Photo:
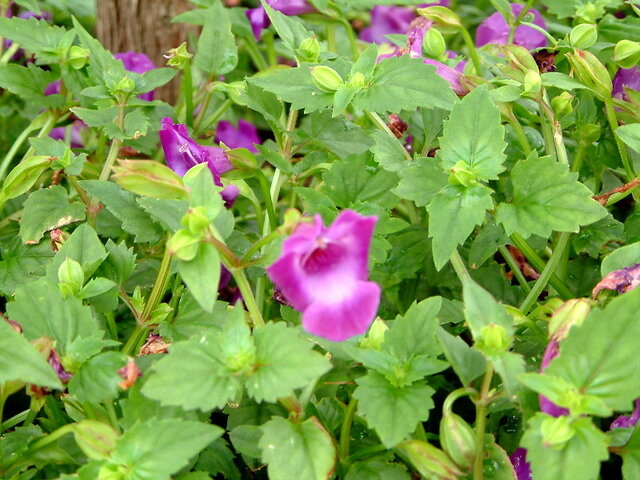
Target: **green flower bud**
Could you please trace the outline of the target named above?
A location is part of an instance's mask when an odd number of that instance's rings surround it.
[[[341,87],[344,83],[339,73],[332,68],[324,65],[318,65],[320,66],[311,67],[310,69],[313,81],[317,88],[326,93],[333,93]]]
[[[554,313],[549,324],[549,333],[551,337],[559,341],[565,338],[570,328],[574,325],[580,326],[589,314],[591,309],[591,302],[585,298],[571,299],[563,303]]]
[[[133,92],[135,88],[135,84],[134,80],[127,76],[121,78],[115,88],[113,92],[114,94],[123,93],[128,93]]]
[[[71,295],[76,295],[80,290],[84,282],[84,272],[81,265],[76,261],[69,257],[67,257],[63,262],[58,269],[58,277],[60,289],[65,297]]]
[[[353,74],[348,83],[348,86],[358,88],[363,88],[365,85],[365,79],[364,75],[360,72],[355,72],[357,73]]]
[[[313,63],[317,63],[319,58],[320,50],[320,45],[316,37],[312,36],[302,41],[298,50],[298,56],[301,61]]]
[[[193,54],[189,53],[187,49],[187,43],[183,42],[181,45],[175,48],[171,49],[165,54],[165,58],[167,58],[167,65],[174,67],[181,70],[185,68],[185,66],[190,60],[193,56]]]
[[[526,48],[516,45],[507,45],[501,46],[500,51],[503,52],[507,60],[507,64],[498,64],[499,70],[507,77],[522,83],[524,83],[526,74],[529,72],[535,72],[539,74],[539,69],[535,60],[531,54]]]
[[[109,457],[114,450],[116,441],[119,436],[117,432],[110,426],[100,421],[86,419],[72,425],[76,443],[87,457],[94,460],[103,460]]]
[[[417,9],[418,14],[430,20],[444,33],[457,33],[462,26],[462,22],[459,16],[447,7],[439,6],[432,6],[430,7]]]
[[[186,227],[194,237],[201,238],[210,225],[210,221],[207,216],[205,207],[200,206],[198,207],[190,208],[188,212],[183,217],[181,220],[181,224]]]
[[[477,184],[477,180],[475,175],[470,166],[464,161],[460,160],[450,169],[449,183],[455,185],[461,185],[467,187]]]
[[[544,445],[559,450],[561,450],[568,441],[575,435],[575,431],[572,427],[570,417],[566,416],[555,417],[547,416],[541,424],[541,432]]]
[[[113,167],[114,174],[111,176],[119,185],[125,189],[141,195],[157,198],[184,199],[188,199],[188,191],[184,184],[183,179],[167,166],[155,161],[149,160],[119,160],[117,166]]]
[[[555,114],[556,118],[562,118],[572,113],[573,110],[572,103],[574,96],[567,91],[563,91],[561,94],[555,97],[551,101],[551,106]]]
[[[571,31],[569,35],[570,44],[575,48],[586,49],[592,46],[596,43],[598,37],[597,26],[593,24],[586,23],[575,26]]]
[[[409,459],[418,472],[425,478],[434,479],[453,479],[462,478],[464,474],[445,452],[426,442],[414,440],[410,440],[401,443],[398,448],[406,453]]]
[[[359,343],[362,348],[379,351],[383,343],[386,332],[389,328],[385,322],[381,318],[377,317],[372,324],[366,337]]]
[[[500,353],[505,351],[509,348],[510,340],[507,335],[505,328],[496,324],[490,324],[481,328],[481,338],[478,343],[478,348],[483,351],[489,353]]]
[[[612,90],[612,80],[606,68],[594,55],[587,51],[577,49],[572,53],[567,53],[566,56],[570,63],[580,82],[589,88],[602,100],[610,98]]]
[[[67,61],[74,69],[78,70],[82,68],[87,62],[90,55],[90,51],[88,49],[75,45],[70,48]]]
[[[633,67],[640,62],[640,43],[628,40],[621,40],[615,45],[613,59],[620,67],[628,69]]]
[[[536,70],[530,70],[525,73],[523,84],[523,89],[524,93],[530,93],[534,94],[540,92],[542,87],[542,79],[539,72]]]
[[[200,241],[200,238],[196,237],[187,229],[179,229],[167,242],[166,247],[171,255],[183,261],[189,261],[194,259],[197,254]]]
[[[423,48],[426,53],[430,56],[434,58],[438,59],[444,56],[446,52],[446,43],[444,38],[440,31],[435,28],[429,28],[426,33],[423,39]]]
[[[461,417],[453,413],[444,414],[440,423],[440,442],[443,448],[457,465],[465,470],[469,470],[473,463],[476,455],[477,449],[474,431]]]

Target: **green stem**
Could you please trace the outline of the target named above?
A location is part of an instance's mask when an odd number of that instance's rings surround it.
[[[443,404],[442,411],[443,415],[452,413],[453,403],[459,398],[465,396],[469,396],[474,395],[478,393],[475,389],[468,387],[463,387],[455,390],[450,393],[446,398]]]
[[[204,97],[201,104],[201,108],[198,113],[194,122],[194,130],[199,131],[204,117],[208,108],[209,104],[211,100],[212,92],[210,87],[214,79],[214,75],[210,75],[205,88]]]
[[[274,240],[280,236],[280,232],[274,229],[271,233],[254,243],[241,259],[242,264],[244,264],[251,259],[254,254],[264,246],[270,243]]]
[[[529,22],[521,22],[520,25],[527,26],[536,30],[541,33],[550,41],[551,45],[555,47],[558,43],[558,41],[543,28],[533,23]]]
[[[243,268],[229,268],[243,297],[243,300],[251,317],[254,326],[259,328],[264,326],[265,324],[250,285],[248,281]]]
[[[183,80],[182,85],[186,111],[185,116],[185,122],[188,127],[192,129],[194,120],[193,115],[193,83],[191,69],[191,64],[190,60],[187,60],[184,65],[183,74]]]
[[[549,122],[549,117],[545,114],[544,109],[542,106],[542,99],[538,102],[541,110],[539,117],[540,119],[542,132],[545,145],[545,150],[548,155],[557,160],[557,154],[556,150],[553,130]]]
[[[497,248],[509,266],[514,275],[527,294],[532,290],[531,289],[522,272],[518,264],[511,254],[506,246],[501,246]]]
[[[475,44],[468,31],[464,27],[460,27],[460,31],[462,35],[463,39],[468,51],[473,65],[477,76],[482,76],[481,62],[477,52]]]
[[[479,399],[476,404],[476,441],[477,453],[474,461],[473,476],[473,480],[484,480],[484,467],[483,463],[484,457],[484,442],[487,408],[489,398],[488,394],[493,375],[493,367],[491,363],[487,363],[487,368],[484,377]]]
[[[516,247],[520,250],[527,259],[528,262],[539,272],[543,271],[546,267],[545,263],[529,245],[523,237],[516,233],[512,233],[511,239]],[[565,300],[573,298],[573,294],[567,286],[558,276],[553,273],[549,282],[561,296]]]
[[[109,152],[102,169],[98,180],[103,181],[107,180],[111,172],[111,170],[119,152],[121,146],[123,142],[119,139],[113,139],[110,147]],[[118,128],[122,129],[124,125],[124,120],[125,106],[121,102],[118,107],[118,115],[115,122]]]
[[[357,60],[359,56],[359,51],[357,43],[357,39],[354,31],[352,27],[350,22],[346,19],[342,19],[341,23],[345,28],[350,45],[352,58],[353,62]]]
[[[0,435],[5,431],[25,421],[25,420],[29,415],[32,409],[27,409],[17,414],[3,422],[0,426]]]
[[[411,154],[406,150],[400,141],[389,128],[382,118],[375,112],[366,111],[367,115],[379,129],[383,130],[396,140],[396,141],[400,146],[403,152],[405,157],[409,162],[413,161]]]
[[[276,66],[278,63],[277,58],[277,54],[275,48],[274,35],[268,32],[262,36],[262,40],[266,47],[267,61],[268,59],[269,66]]]
[[[582,164],[584,160],[588,145],[584,144],[585,143],[580,142],[578,146],[577,150],[574,156],[573,161],[571,165],[571,171],[574,172],[579,173]]]
[[[627,150],[625,145],[620,138],[617,132],[618,127],[618,123],[614,105],[612,99],[605,99],[605,110],[608,123],[614,135],[615,140],[626,174],[626,183],[632,181],[635,177],[633,166],[631,164]]]
[[[228,108],[232,106],[233,102],[231,99],[226,99],[212,114],[203,121],[202,120],[201,129],[206,128],[216,122],[224,113]]]
[[[461,283],[464,283],[465,280],[470,278],[470,276],[462,258],[456,248],[451,256],[450,261]]]
[[[159,269],[152,289],[146,302],[141,317],[142,324],[146,324],[149,320],[153,311],[157,306],[165,292],[169,277],[171,261],[171,256],[168,250],[165,246],[163,255]]]
[[[267,210],[268,219],[270,228],[273,232],[277,227],[277,219],[267,180],[262,170],[258,170],[258,175],[257,175],[266,206]]]
[[[265,70],[268,66],[266,61],[264,57],[260,51],[258,44],[254,37],[251,34],[251,38],[244,38],[244,45],[248,53],[256,68],[260,71]]]
[[[0,387],[0,435],[2,435],[4,426],[3,419],[4,406],[8,397],[8,393],[5,392],[5,387],[1,386]]]
[[[328,24],[326,27],[326,36],[328,49],[330,52],[337,53],[337,45],[335,31],[335,26],[332,24]]]
[[[346,409],[341,428],[339,443],[339,458],[344,462],[349,457],[350,445],[350,433],[357,406],[357,400],[352,397]]]
[[[551,107],[549,106],[547,93],[543,89],[543,98],[539,103],[541,108],[548,119],[551,129],[557,161],[566,165],[570,164],[568,158],[562,132],[562,128],[559,121],[555,117],[555,115]]]
[[[138,346],[141,342],[146,336],[149,328],[145,326],[140,324],[136,324],[136,326],[123,347],[121,352],[129,356],[133,356]]]
[[[117,433],[121,433],[120,425],[119,424],[117,415],[112,400],[108,400],[103,403],[103,407],[104,406],[108,416],[109,422],[114,429]]]
[[[565,232],[561,233],[556,246],[550,258],[540,276],[527,296],[520,307],[520,310],[526,315],[534,304],[550,279],[553,273],[563,257],[564,251],[568,244],[571,234],[571,233]]]
[[[16,42],[13,42],[9,48],[4,52],[0,58],[0,64],[7,64],[13,57],[20,48],[20,44]],[[0,42],[1,40],[2,36],[1,38],[0,36]]]
[[[531,153],[532,149],[529,141],[524,130],[524,129],[515,115],[512,114],[507,116],[507,120],[517,137],[520,145],[524,153],[526,157]]]

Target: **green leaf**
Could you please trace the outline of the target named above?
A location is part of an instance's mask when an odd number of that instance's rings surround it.
[[[0,65],[0,87],[5,89],[17,95],[26,100],[37,103],[43,106],[61,106],[63,99],[59,96],[45,96],[44,91],[48,84],[55,80],[56,76],[51,71],[46,71],[30,63],[27,67],[11,63]]]
[[[280,38],[282,39],[283,43],[294,57],[296,53],[296,50],[305,39],[314,35],[305,28],[303,23],[294,16],[286,15],[272,8],[266,1],[262,1],[261,3]]]
[[[469,346],[461,337],[452,335],[442,328],[438,328],[437,335],[443,348],[445,356],[463,385],[468,386],[474,380],[484,373],[486,366],[486,362],[483,355],[478,351]]]
[[[174,343],[170,348],[169,354],[158,361],[151,367],[152,373],[141,390],[145,396],[158,401],[163,405],[179,406],[187,410],[198,409],[205,411],[223,407],[227,402],[239,399],[242,389],[241,379],[229,373],[223,362],[219,336],[213,337]]]
[[[381,130],[376,130],[372,132],[372,136],[376,144],[370,148],[377,163],[386,170],[392,172],[402,171],[407,165],[407,160],[403,145],[398,139]]]
[[[16,332],[7,321],[0,320],[0,385],[10,381],[19,381],[50,388],[63,388],[55,372],[43,355],[39,352],[28,342],[24,336]]]
[[[128,139],[136,139],[142,136],[146,135],[149,125],[149,120],[142,109],[136,109],[126,114],[124,120],[123,129],[119,128],[115,123],[107,123],[104,127],[104,131],[106,135],[113,139],[125,140]]]
[[[47,269],[47,278],[53,281],[57,282],[59,268],[66,258],[70,258],[80,263],[85,274],[85,278],[90,276],[98,267],[107,256],[107,252],[98,237],[94,229],[85,222],[77,228],[65,242],[57,253]]]
[[[195,258],[189,261],[176,260],[178,271],[183,281],[198,303],[205,311],[210,312],[212,311],[217,297],[221,266],[219,255],[215,246],[208,243],[200,243],[198,247],[198,252]]]
[[[257,401],[275,402],[278,398],[282,398],[292,394],[294,389],[301,388],[330,369],[330,363],[323,355],[312,350],[313,343],[301,337],[298,329],[288,327],[283,323],[268,323],[265,327],[255,330],[254,335],[256,347],[256,361],[257,367],[246,383],[247,392]]]
[[[21,47],[30,53],[34,53],[42,63],[54,63],[61,60],[56,49],[67,33],[65,29],[59,26],[54,26],[49,24],[44,20],[38,20],[34,18],[24,19],[16,17],[10,18],[0,18],[0,36],[7,38],[15,42],[19,43]]]
[[[204,26],[198,40],[197,52],[193,60],[196,67],[205,72],[217,75],[222,75],[230,72],[235,69],[238,62],[238,50],[235,42],[235,38],[231,31],[231,24],[228,15],[227,9],[222,5],[220,1],[216,1],[208,8],[199,12],[204,17]]]
[[[46,269],[53,254],[49,242],[42,242],[37,245],[24,245],[17,236],[13,241],[7,245],[7,249],[3,253],[3,259],[0,263],[0,293],[7,296],[13,295],[19,286],[36,280],[46,273]]]
[[[275,417],[262,426],[263,435],[259,443],[262,453],[262,460],[267,463],[269,478],[273,480],[289,480],[296,478],[314,480],[324,480],[330,477],[336,461],[336,453],[331,437],[316,418],[312,417],[300,423],[293,423],[281,417]]]
[[[398,444],[414,431],[419,422],[425,422],[429,417],[429,411],[434,405],[431,396],[436,392],[431,388],[421,381],[402,387],[397,387],[393,385],[381,374],[371,370],[367,375],[356,380],[358,386],[352,396],[358,400],[358,413],[365,417],[369,426],[375,430],[385,447],[390,448]]]
[[[592,192],[577,180],[577,173],[570,172],[568,166],[557,162],[549,158],[536,158],[517,162],[511,173],[513,188],[513,199],[509,204],[503,203],[498,207],[497,220],[504,225],[507,234],[518,233],[526,238],[533,234],[548,238],[553,231],[568,232],[577,232],[580,226],[595,222],[607,216],[607,209],[591,198]]]
[[[33,340],[46,336],[50,337],[56,341],[56,347],[60,353],[64,354],[68,345],[77,338],[97,336],[102,337],[103,333],[93,316],[89,307],[82,305],[81,301],[74,297],[63,298],[56,284],[48,283],[44,279],[18,288],[13,301],[7,304],[7,315],[22,326],[26,339]]]
[[[92,109],[80,107],[73,107],[69,109],[86,124],[90,127],[103,127],[107,125],[113,124],[117,114],[117,107],[113,106],[108,108],[98,109]]]
[[[630,410],[631,403],[640,396],[640,385],[635,379],[640,367],[640,357],[635,353],[637,349],[636,340],[640,334],[640,324],[637,320],[637,313],[640,308],[640,289],[636,289],[612,300],[604,309],[595,309],[580,327],[573,326],[568,336],[562,343],[559,355],[551,363],[545,372],[564,379],[573,385],[583,394],[599,397],[613,410]]]
[[[137,202],[151,217],[154,220],[163,226],[168,231],[174,232],[183,227],[181,223],[181,219],[187,212],[189,205],[187,201],[147,197],[138,197]]]
[[[483,225],[477,236],[473,239],[469,253],[469,266],[473,269],[479,268],[485,262],[493,256],[500,246],[503,246],[510,242],[509,238],[505,235],[503,226],[493,223]]]
[[[353,463],[347,472],[344,480],[410,480],[410,476],[403,465],[398,463],[388,463],[382,458],[376,458],[366,461]]]
[[[168,480],[172,474],[177,472],[188,464],[189,460],[208,445],[222,435],[224,431],[219,427],[195,421],[190,421],[178,419],[155,419],[136,424],[116,441],[115,449],[108,461],[110,465],[120,465],[125,467],[130,479],[149,480]]]
[[[122,228],[127,232],[135,236],[136,243],[151,242],[156,242],[163,236],[163,231],[158,224],[154,222],[144,210],[140,207],[136,201],[136,196],[131,193],[124,190],[114,182],[94,180],[85,180],[79,182],[83,189],[103,203],[109,212],[111,213],[122,222]]]
[[[110,87],[124,77],[126,74],[122,61],[116,60],[110,52],[104,48],[102,44],[96,39],[91,36],[76,18],[72,18],[75,31],[82,45],[90,51],[90,57],[89,70],[95,83]],[[117,110],[117,107],[111,107]]]
[[[504,140],[505,130],[501,123],[501,116],[497,106],[492,102],[486,88],[476,88],[459,102],[454,105],[449,118],[444,124],[442,137],[440,139],[440,149],[437,155],[443,169],[449,170],[459,162],[465,162],[478,180],[484,181],[495,180],[504,169],[506,143]]]
[[[426,157],[421,157],[406,166],[399,172],[400,177],[400,181],[397,187],[392,191],[401,198],[413,201],[420,207],[428,205],[433,199],[448,183],[448,175],[444,173],[434,158]]]
[[[116,245],[110,238],[105,245],[108,253],[107,257],[97,270],[97,274],[103,277],[109,278],[119,285],[123,285],[124,283],[134,271],[136,264],[136,255],[133,251],[133,247],[128,248],[125,242],[123,241]]]
[[[630,148],[637,153],[640,153],[640,123],[633,123],[619,126],[616,130],[616,133],[625,144]]]
[[[623,477],[626,480],[634,479],[640,477],[640,428],[634,428],[633,433],[625,445],[621,454],[623,461],[622,469]]]
[[[441,309],[442,298],[436,296],[411,305],[403,317],[397,318],[384,336],[383,351],[389,351],[399,359],[406,360],[418,355],[436,356],[443,352],[435,338],[438,322],[436,316]]]
[[[601,274],[603,277],[615,270],[630,266],[640,262],[640,242],[636,242],[629,245],[626,245],[615,250],[605,257],[601,265]]]
[[[499,354],[486,355],[488,360],[493,364],[495,370],[500,376],[502,380],[504,389],[510,400],[515,400],[522,387],[518,377],[525,372],[526,363],[523,356],[512,352],[503,352]]]
[[[446,81],[435,73],[435,66],[424,64],[421,59],[412,58],[407,55],[382,60],[376,67],[370,84],[358,93],[352,102],[356,108],[383,114],[388,112],[397,113],[402,110],[413,111],[418,107],[429,108],[435,107],[450,110],[457,98]]]
[[[543,422],[554,417],[538,412],[529,422],[528,427],[520,443],[527,449],[527,461],[531,464],[533,476],[536,480],[554,480],[568,478],[578,478],[582,480],[594,480],[599,478],[600,462],[608,458],[607,443],[607,436],[594,426],[590,418],[586,417],[576,419],[571,424],[575,434],[569,441],[560,447],[545,444],[542,429]]]
[[[118,392],[118,385],[123,379],[117,371],[127,363],[127,357],[123,353],[111,351],[98,354],[86,362],[73,376],[70,381],[68,386],[70,394],[75,395],[79,401],[84,402],[97,403],[115,398]]]
[[[506,334],[510,336],[513,332],[512,319],[501,304],[496,301],[490,294],[476,283],[470,278],[465,278],[463,285],[463,292],[465,311],[465,318],[468,325],[476,342],[482,338],[481,328],[494,324],[501,326],[506,330]]]
[[[195,335],[207,334],[220,332],[226,315],[228,305],[224,302],[218,301],[215,303],[211,313],[204,311],[198,304],[191,293],[187,291],[180,298],[177,313],[169,323],[165,322],[161,323],[160,327],[160,334],[165,337],[173,341],[185,340]]]
[[[309,141],[315,142],[333,153],[340,158],[344,158],[350,155],[355,155],[360,154],[368,150],[373,143],[370,137],[364,129],[342,118],[332,118],[330,111],[324,111],[310,115]]]
[[[448,185],[435,196],[427,208],[429,215],[429,236],[433,238],[433,256],[436,269],[440,270],[447,262],[458,245],[463,243],[472,232],[475,226],[482,223],[485,217],[485,211],[493,207],[492,190],[482,185],[477,185],[466,187],[459,185]]]
[[[20,235],[23,242],[31,244],[39,242],[45,232],[81,220],[85,219],[85,205],[79,202],[69,202],[66,189],[57,185],[48,188],[36,191],[30,194],[24,205],[24,210],[20,222]]]
[[[597,258],[601,253],[615,248],[624,241],[624,225],[615,219],[610,214],[601,220],[581,229],[579,233],[572,239],[572,245],[577,253],[586,253],[593,258]]]

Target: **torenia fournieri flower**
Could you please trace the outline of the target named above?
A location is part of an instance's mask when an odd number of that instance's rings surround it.
[[[514,451],[514,453],[509,457],[512,463],[517,480],[531,480],[532,478],[530,464],[527,462],[526,457],[527,450],[523,448],[519,448]]]
[[[625,88],[633,90],[640,91],[640,69],[636,65],[635,67],[627,69],[622,68],[618,70],[613,80],[613,87],[612,96],[619,99],[628,100],[627,96],[625,92]]]
[[[478,27],[476,33],[476,45],[480,47],[486,44],[507,44],[509,38],[510,28],[506,20],[501,13],[496,12],[485,19]],[[547,43],[546,37],[540,32],[528,26],[520,25],[515,30],[513,43],[531,50],[537,48],[544,47]],[[532,23],[546,29],[546,23],[538,10],[534,9],[529,9],[527,13],[531,13],[534,17]],[[513,3],[511,7],[514,16],[518,16],[524,7],[523,5]]]
[[[166,117],[162,119],[162,127],[159,132],[160,139],[168,166],[179,175],[184,176],[189,169],[201,163],[206,163],[213,176],[216,185],[222,186],[220,175],[233,168],[226,154],[223,149],[218,147],[202,146],[190,137],[185,125],[181,124],[174,124],[170,118]],[[227,207],[232,206],[238,194],[238,188],[230,184],[221,193]]]
[[[373,216],[362,216],[351,210],[342,211],[329,227],[324,226],[320,216],[316,215],[312,223],[300,223],[294,233],[284,241],[282,253],[279,259],[267,269],[268,275],[293,307],[302,313],[302,326],[309,333],[333,341],[343,341],[366,332],[376,315],[380,299],[380,286],[368,280],[368,258],[370,244],[377,217]]]
[[[217,143],[222,142],[231,149],[244,148],[256,154],[258,151],[255,145],[262,143],[258,135],[256,127],[250,122],[240,119],[237,124],[237,128],[231,123],[227,121],[220,121],[217,126],[214,141]]]

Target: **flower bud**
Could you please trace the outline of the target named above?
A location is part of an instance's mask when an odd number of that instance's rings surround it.
[[[89,458],[95,460],[103,460],[109,457],[114,449],[118,434],[112,427],[105,423],[94,420],[86,419],[72,425],[74,437],[76,442],[85,455]]]
[[[155,198],[184,199],[188,199],[188,191],[184,184],[182,178],[167,166],[151,160],[118,160],[118,166],[112,167],[115,173],[111,176],[121,187],[134,193]]]
[[[64,296],[75,295],[80,291],[84,282],[84,273],[81,265],[76,261],[69,257],[67,257],[58,269],[58,277],[60,289]]]
[[[608,99],[611,95],[613,86],[611,78],[605,66],[590,52],[576,49],[573,53],[567,53],[566,55],[572,67],[581,83],[582,83],[592,90],[601,100]]]
[[[302,41],[298,50],[299,55],[298,56],[301,61],[313,63],[317,63],[319,58],[320,50],[320,45],[316,37],[312,36]]]
[[[180,46],[169,50],[164,56],[168,59],[166,65],[174,67],[181,70],[185,68],[185,66],[190,60],[193,56],[193,54],[189,53],[187,49],[187,43],[183,42]]]
[[[541,431],[543,443],[545,446],[560,450],[561,450],[568,441],[576,434],[571,424],[570,416],[563,416],[555,417],[547,416],[541,424]]]
[[[360,72],[357,72],[353,74],[348,83],[348,86],[357,88],[359,89],[364,88],[365,84],[365,79],[364,74]]]
[[[591,308],[591,304],[589,300],[585,298],[571,299],[563,303],[554,313],[549,324],[549,334],[552,339],[559,341],[565,338],[570,328],[575,325],[580,326],[590,313]]]
[[[409,459],[418,472],[425,478],[450,479],[454,479],[461,478],[464,474],[445,452],[426,442],[414,440],[409,440],[400,444],[398,448],[406,453]]]
[[[475,175],[470,166],[464,161],[460,160],[450,169],[449,183],[455,185],[461,185],[467,187],[477,184],[477,180]]]
[[[537,70],[530,70],[524,75],[523,86],[523,93],[529,93],[534,94],[539,93],[542,87],[542,80],[540,74]]]
[[[615,46],[613,60],[621,67],[626,69],[633,68],[640,60],[640,43],[624,39],[618,42]]]
[[[526,48],[515,44],[513,45],[500,46],[500,51],[503,52],[507,60],[507,64],[499,64],[498,67],[501,72],[507,77],[522,83],[525,81],[526,74],[531,71],[539,73],[539,68],[535,60],[531,54]]]
[[[385,322],[381,318],[377,317],[372,324],[368,332],[366,337],[360,342],[360,346],[366,349],[375,350],[379,351],[383,343],[386,332],[389,328]]]
[[[68,58],[67,60],[71,67],[77,70],[81,69],[87,62],[91,52],[87,49],[79,46],[73,45],[69,50]]]
[[[561,94],[555,97],[551,101],[551,106],[554,112],[556,118],[560,119],[572,113],[573,110],[572,103],[574,96],[567,91],[563,91]]]
[[[500,353],[505,351],[509,348],[510,340],[507,335],[505,328],[496,324],[490,324],[481,328],[481,337],[477,345],[479,349],[487,353],[493,354],[494,353]]]
[[[462,22],[459,16],[447,7],[441,6],[432,6],[430,7],[417,9],[417,14],[430,20],[444,33],[457,33],[462,26]]]
[[[466,470],[470,468],[474,461],[477,450],[474,431],[461,417],[453,413],[445,413],[440,423],[440,441],[443,448],[457,465]]]
[[[324,65],[320,65],[310,68],[312,79],[317,88],[326,93],[333,93],[339,88],[344,85],[344,83],[339,73],[332,68]]]
[[[594,45],[598,38],[597,25],[585,23],[575,26],[571,31],[569,35],[570,44],[575,48],[586,49]]]
[[[135,88],[135,84],[134,80],[127,76],[120,79],[113,91],[114,94],[123,93],[128,93],[133,92]]]
[[[36,182],[42,173],[51,165],[54,158],[49,156],[32,156],[23,160],[15,167],[11,171],[7,176],[3,184],[0,194],[0,207],[9,199],[15,198],[27,192]]]
[[[426,33],[423,39],[423,48],[426,53],[433,58],[438,59],[442,58],[446,53],[446,43],[444,38],[440,31],[435,28],[429,28]]]
[[[194,237],[201,238],[211,223],[207,216],[205,207],[200,206],[198,207],[190,208],[188,212],[183,217],[181,220],[181,224],[186,227]]]
[[[194,259],[197,254],[200,241],[199,237],[195,237],[188,229],[179,229],[167,242],[167,248],[170,254],[171,255],[183,261],[189,261]]]

